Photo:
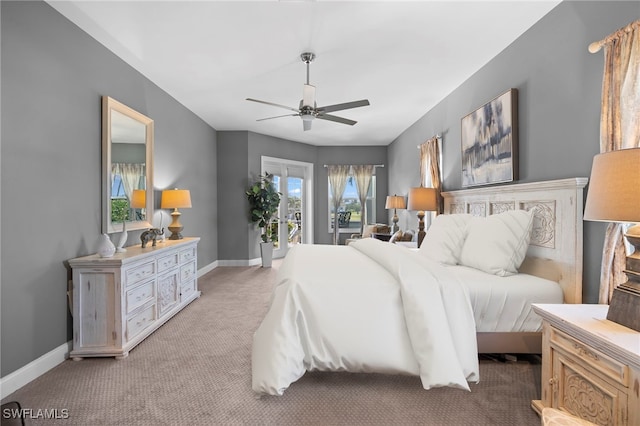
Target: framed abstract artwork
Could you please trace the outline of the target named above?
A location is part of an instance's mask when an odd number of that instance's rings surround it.
[[[508,182],[518,180],[518,89],[511,89],[498,96],[481,107],[462,118],[461,127],[462,186],[466,187]]]

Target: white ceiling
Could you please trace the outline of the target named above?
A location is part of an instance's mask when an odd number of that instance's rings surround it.
[[[387,145],[463,82],[558,4],[559,0],[518,1],[412,1],[408,2],[322,1],[89,1],[48,1],[52,6],[192,111],[217,130],[245,130],[316,145]],[[257,119],[286,114],[287,110],[244,100],[249,97],[298,108],[307,68],[298,55],[306,51],[316,53],[316,60],[310,64],[310,83],[317,87],[316,98],[318,106],[368,99],[372,105],[333,113],[359,122],[352,126],[321,120],[314,120],[312,130],[303,132],[301,117],[286,117],[257,122]]]

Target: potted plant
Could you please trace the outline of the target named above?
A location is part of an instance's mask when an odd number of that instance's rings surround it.
[[[267,173],[251,184],[245,193],[248,199],[249,203],[250,223],[256,223],[261,229],[261,254],[263,267],[270,267],[273,253],[273,244],[277,239],[277,235],[270,226],[271,220],[275,218],[279,207],[281,194],[276,189],[273,182],[273,175]]]

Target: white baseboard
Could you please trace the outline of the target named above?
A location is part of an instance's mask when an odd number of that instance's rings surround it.
[[[202,276],[211,271],[219,266],[221,266],[217,260],[199,269],[198,270],[197,274],[198,278],[202,277]]]
[[[67,359],[72,348],[72,341],[68,341],[17,370],[0,379],[0,398],[3,399],[9,395],[40,376],[63,362]]]
[[[254,266],[261,265],[262,263],[261,258],[254,258],[256,259],[242,260],[220,260],[216,262],[218,262],[218,266]]]

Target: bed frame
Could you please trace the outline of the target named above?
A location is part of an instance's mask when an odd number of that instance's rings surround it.
[[[563,290],[565,303],[578,304],[582,302],[583,224],[583,190],[588,181],[587,177],[556,180],[486,187],[443,192],[445,214],[468,213],[477,216],[485,216],[515,209],[529,210],[536,208],[531,239],[526,258],[519,271],[558,282]],[[541,332],[530,333],[478,333],[478,353],[541,353]]]

